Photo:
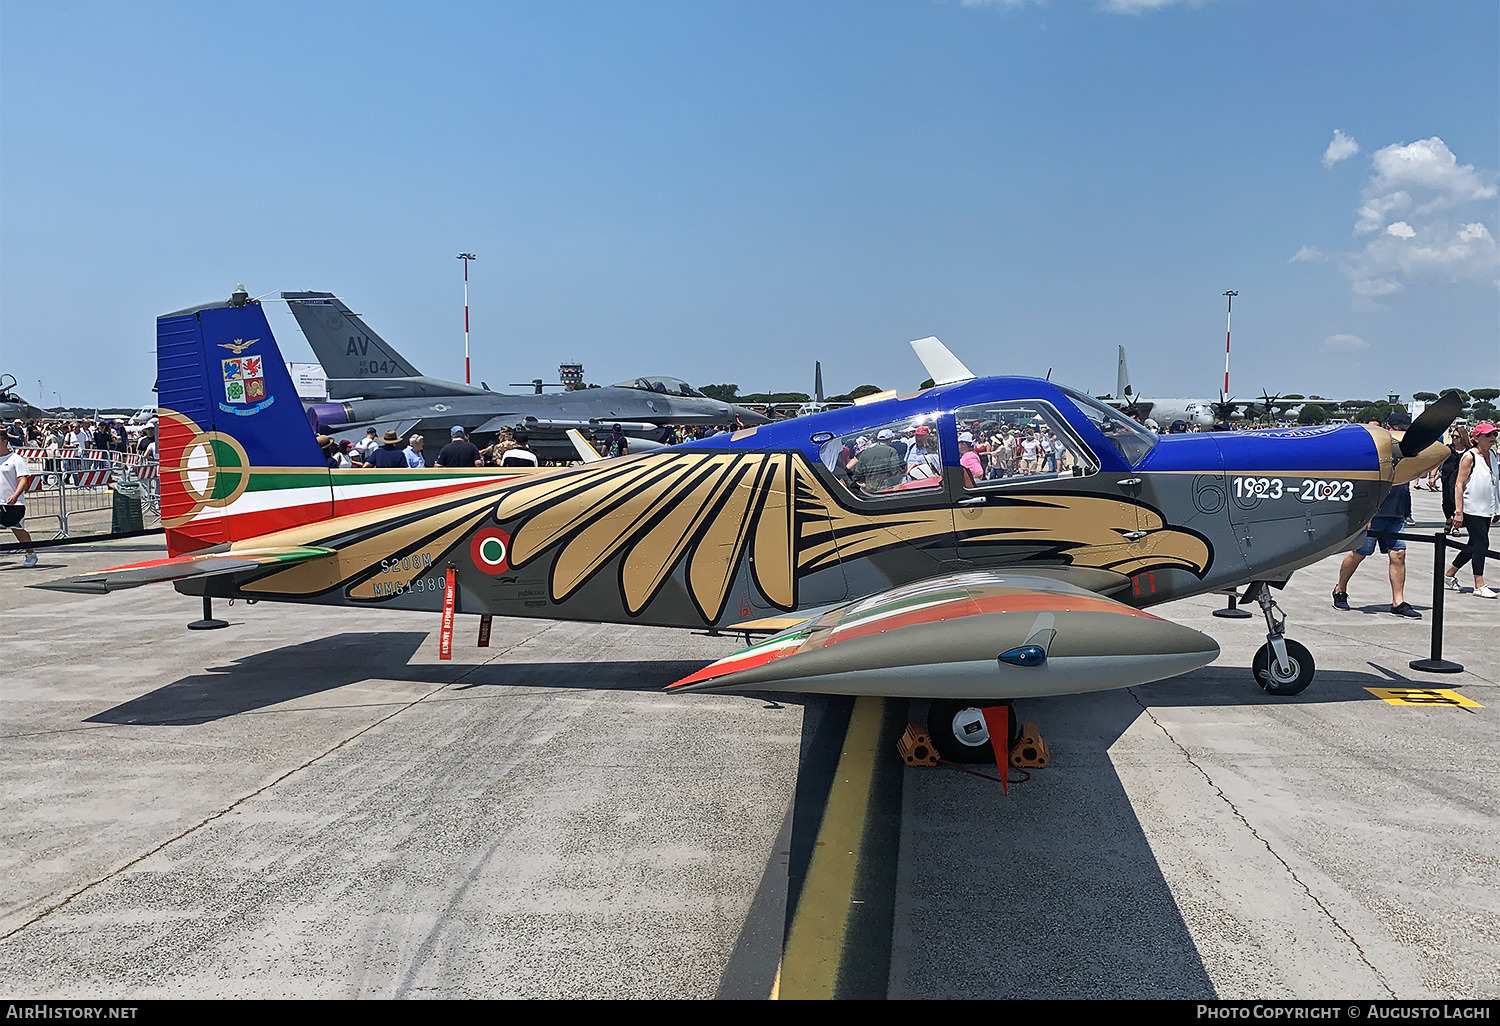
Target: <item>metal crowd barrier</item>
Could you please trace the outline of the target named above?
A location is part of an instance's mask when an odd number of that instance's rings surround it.
[[[113,510],[115,486],[127,485],[139,490],[143,507],[159,518],[159,466],[139,454],[87,449],[63,448],[54,453],[42,448],[25,447],[15,450],[27,461],[32,473],[24,498],[27,508],[27,523],[31,524],[38,519],[57,522],[57,538],[69,538],[69,517]]]

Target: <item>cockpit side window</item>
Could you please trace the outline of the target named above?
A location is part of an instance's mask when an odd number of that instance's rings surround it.
[[[942,458],[938,434],[936,413],[911,417],[831,439],[820,447],[820,456],[824,464],[850,492],[863,498],[886,497],[939,488],[942,482]]]
[[[1101,432],[1118,451],[1122,458],[1132,467],[1138,465],[1157,443],[1156,435],[1124,414],[1072,389],[1058,386],[1074,404]]]
[[[982,489],[1021,482],[1074,477],[1096,473],[1099,468],[1097,458],[1076,436],[1052,405],[1041,401],[997,401],[959,408],[955,414],[964,484],[969,489]]]

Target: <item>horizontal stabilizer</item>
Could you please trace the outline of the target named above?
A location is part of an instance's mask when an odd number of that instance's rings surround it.
[[[916,353],[936,385],[945,385],[974,379],[976,375],[972,372],[936,337],[929,337],[909,343]]]
[[[249,571],[264,567],[290,565],[334,554],[334,550],[318,547],[285,547],[252,549],[195,554],[157,560],[93,572],[57,581],[32,586],[40,589],[91,594],[101,594],[150,584]]]
[[[902,586],[832,610],[707,667],[670,686],[682,690],[772,690],[813,693],[998,700],[1121,688],[1179,674],[1214,661],[1219,651],[1216,642],[1201,633],[1060,580],[1023,573],[973,571]]]

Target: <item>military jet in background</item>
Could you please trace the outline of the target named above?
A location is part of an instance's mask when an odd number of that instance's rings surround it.
[[[54,412],[30,404],[15,391],[16,379],[13,375],[4,374],[0,376],[0,418],[8,423],[18,418],[23,420],[46,419],[55,416]]]
[[[428,437],[433,452],[447,441],[451,427],[461,425],[477,444],[486,444],[503,428],[527,430],[531,448],[543,460],[573,461],[577,453],[566,431],[609,432],[617,423],[630,438],[632,452],[661,446],[665,427],[708,425],[749,427],[768,422],[764,415],[707,397],[680,379],[663,376],[642,377],[610,386],[543,395],[541,380],[533,382],[531,394],[506,394],[423,375],[331,292],[285,292],[281,293],[327,375],[329,402],[310,404],[307,416],[315,431],[341,439],[357,440],[372,426],[380,434],[391,428],[404,437],[415,431]]]

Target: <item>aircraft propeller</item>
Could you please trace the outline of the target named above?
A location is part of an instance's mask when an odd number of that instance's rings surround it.
[[[1456,392],[1448,392],[1436,401],[1428,405],[1401,438],[1397,446],[1397,465],[1393,473],[1393,484],[1409,482],[1437,466],[1448,456],[1449,449],[1441,440],[1443,433],[1462,411],[1464,404]]]
[[[1219,402],[1212,404],[1215,421],[1230,421],[1236,408],[1233,395],[1226,397],[1221,391]]]

